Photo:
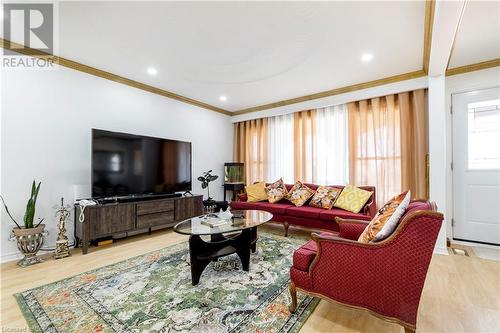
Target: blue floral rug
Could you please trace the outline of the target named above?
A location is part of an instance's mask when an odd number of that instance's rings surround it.
[[[37,332],[191,332],[195,333],[228,332],[298,332],[319,301],[311,297],[298,294],[298,309],[292,316],[287,309],[291,299],[288,292],[289,272],[293,250],[301,245],[304,241],[261,233],[258,242],[258,251],[251,256],[250,272],[242,271],[240,261],[236,255],[229,256],[212,263],[206,268],[197,286],[191,286],[188,245],[184,243],[146,254],[20,293],[15,296],[32,331]]]

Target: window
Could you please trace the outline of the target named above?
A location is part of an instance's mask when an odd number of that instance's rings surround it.
[[[294,118],[293,114],[288,114],[284,115],[268,118],[268,145],[268,167],[267,180],[272,183],[282,177],[284,182],[290,184],[294,182]]]
[[[267,137],[267,154],[268,158],[267,181],[272,182],[282,178],[284,182],[290,184],[297,180],[327,185],[340,185],[348,183],[347,128],[347,111],[345,105],[338,105],[305,112],[299,121],[294,114],[290,114],[268,118]],[[302,170],[296,170],[296,158],[301,161]]]
[[[468,168],[473,170],[490,169],[500,169],[500,99],[468,104]]]

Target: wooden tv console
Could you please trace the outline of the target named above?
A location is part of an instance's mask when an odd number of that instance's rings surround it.
[[[76,205],[74,214],[75,232],[75,247],[81,246],[83,254],[87,254],[90,241],[99,238],[121,234],[133,231],[144,230],[151,232],[151,228],[160,226],[167,227],[173,226],[180,221],[203,214],[203,197],[200,195],[188,196],[140,201],[134,202],[114,203],[91,206],[87,206],[84,210],[84,222],[79,222],[80,207]]]

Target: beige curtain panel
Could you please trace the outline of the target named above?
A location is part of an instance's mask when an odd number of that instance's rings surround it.
[[[234,125],[234,150],[233,154],[235,162],[241,162],[245,163],[245,176],[246,184],[251,184],[255,182],[262,181],[266,179],[268,167],[267,146],[267,127],[268,121],[266,117],[262,119],[257,119],[236,123]]]
[[[411,92],[407,92],[398,94],[401,117],[401,183],[402,189],[410,189],[414,198],[424,198],[428,199],[429,192],[428,166],[429,142],[428,129],[427,90],[422,89]]]
[[[313,182],[316,158],[315,153],[314,140],[316,133],[316,114],[315,110],[309,110],[305,111],[294,113],[294,179],[306,182]]]
[[[428,152],[428,130],[427,101],[426,90],[419,90],[348,103],[349,149],[349,173],[350,183],[358,185],[368,184],[376,186],[378,203],[379,207],[394,195],[405,189],[410,189],[413,197],[423,198],[427,196],[426,159]]]

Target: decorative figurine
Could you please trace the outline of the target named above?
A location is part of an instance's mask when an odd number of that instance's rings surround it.
[[[66,235],[65,221],[71,214],[70,208],[71,210],[72,206],[70,205],[64,205],[64,198],[61,198],[61,206],[57,207],[56,216],[60,216],[59,217],[58,227],[59,231],[56,243],[56,248],[53,256],[55,259],[59,259],[67,257],[71,255],[69,251],[69,244],[68,239]]]
[[[198,177],[197,179],[202,183],[201,185],[202,189],[208,188],[207,189],[207,197],[208,195],[207,201],[213,200],[212,199],[210,196],[209,187],[209,183],[218,179],[218,176],[216,175],[212,175],[212,170],[210,170],[206,172],[203,172],[202,176]]]

